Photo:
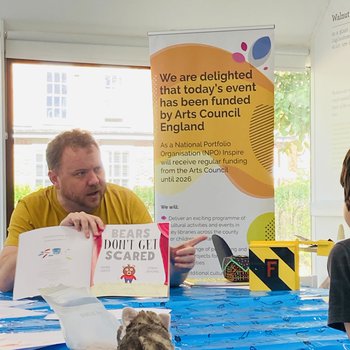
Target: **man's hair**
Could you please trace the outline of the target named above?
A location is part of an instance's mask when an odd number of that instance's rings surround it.
[[[64,149],[68,147],[75,149],[78,148],[88,148],[94,146],[97,148],[99,148],[98,144],[90,132],[85,130],[77,129],[72,129],[74,130],[62,132],[49,142],[46,151],[46,159],[49,170],[55,169],[59,169]]]
[[[350,211],[350,149],[349,149],[343,161],[342,169],[340,177],[340,182],[344,190],[344,199],[348,210]]]

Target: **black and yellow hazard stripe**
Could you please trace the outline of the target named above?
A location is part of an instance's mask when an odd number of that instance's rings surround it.
[[[299,244],[295,241],[251,241],[249,248],[249,264],[250,268],[249,273],[249,279],[250,289],[255,291],[262,290],[297,290],[300,288],[299,267]]]

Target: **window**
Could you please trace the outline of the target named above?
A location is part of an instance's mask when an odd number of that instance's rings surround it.
[[[47,93],[46,114],[48,118],[61,119],[65,119],[67,116],[66,108],[67,94],[67,77],[66,73],[60,72],[51,71],[46,73],[47,79]]]
[[[301,237],[311,239],[310,187],[310,102],[310,72],[307,68],[304,72],[275,72],[275,163],[274,168],[275,190],[275,208],[276,240],[294,240]],[[311,275],[311,253],[300,252],[300,275]]]
[[[135,190],[141,198],[147,198],[147,204],[151,213],[153,213],[153,198],[148,194],[153,193],[153,118],[150,70],[146,68],[138,68],[61,64],[42,62],[29,62],[22,60],[9,60],[9,68],[12,90],[12,119],[9,125],[13,125],[13,150],[9,152],[14,154],[14,174],[10,174],[7,181],[14,181],[6,187],[14,189],[15,204],[20,197],[36,189],[50,184],[47,174],[45,153],[47,142],[59,132],[76,127],[92,131],[100,146],[107,180]],[[12,208],[8,208],[8,213],[12,212]],[[8,196],[12,196],[9,190]]]
[[[35,188],[41,188],[47,186],[51,184],[49,179],[47,175],[48,173],[47,165],[46,161],[45,152],[35,153]]]
[[[106,180],[110,182],[115,183],[122,186],[129,187],[129,154],[128,152],[108,151],[108,162],[107,160],[108,167],[106,170]]]

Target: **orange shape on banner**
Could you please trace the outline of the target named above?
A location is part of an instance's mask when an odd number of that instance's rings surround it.
[[[192,144],[203,155],[210,156],[216,165],[239,190],[251,196],[261,198],[270,198],[274,195],[272,171],[273,163],[274,95],[273,83],[255,67],[247,62],[237,62],[233,60],[231,52],[213,46],[198,44],[182,44],[168,47],[155,53],[151,56],[154,108],[155,153],[156,166],[173,157],[181,157],[181,152],[193,150]],[[166,153],[162,142],[165,138],[172,149],[167,148]],[[167,183],[162,183],[159,188],[160,192],[166,191]],[[191,182],[180,184],[186,188]]]

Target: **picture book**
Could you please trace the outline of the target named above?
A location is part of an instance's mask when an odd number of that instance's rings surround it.
[[[13,294],[13,300],[40,295],[40,289],[51,287],[61,284],[74,287],[83,287],[90,286],[92,293],[96,296],[166,297],[169,295],[169,266],[170,262],[169,245],[169,223],[151,223],[147,224],[117,225],[106,225],[100,237],[86,238],[84,234],[70,227],[58,226],[37,229],[20,234],[16,271]]]

